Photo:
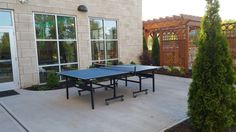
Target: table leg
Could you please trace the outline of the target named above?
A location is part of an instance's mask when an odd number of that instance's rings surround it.
[[[68,80],[69,82],[68,77],[66,77],[66,95],[68,100],[69,98],[69,89],[68,82]]]
[[[116,83],[114,78],[113,80],[113,89],[114,87],[113,92],[113,97],[116,97]]]
[[[113,89],[113,97],[106,99],[105,100],[106,105],[110,104],[108,102],[112,100],[120,99],[121,101],[125,100],[122,98],[125,96],[122,95],[118,96],[116,95],[116,91],[117,85],[115,81],[117,80],[114,78],[112,79],[113,83],[112,81]]]
[[[89,88],[90,88],[91,100],[91,106],[93,110],[94,108],[94,97],[93,92],[92,81],[90,81]]]
[[[125,85],[127,88],[127,74],[125,77]]]
[[[152,73],[152,78],[153,88],[153,92],[155,92],[155,75],[153,70]]]
[[[137,94],[140,93],[145,92],[146,95],[148,93],[148,89],[142,89],[142,76],[139,75],[138,78],[139,76],[139,91],[134,91],[133,93],[133,97],[136,98]]]
[[[140,75],[139,78],[139,91],[142,91],[142,79]]]

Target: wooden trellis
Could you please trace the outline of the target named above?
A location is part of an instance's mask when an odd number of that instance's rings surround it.
[[[222,30],[223,32],[226,36],[229,43],[229,49],[231,53],[233,60],[234,65],[236,68],[236,23],[227,23],[222,25]]]
[[[160,65],[162,66],[167,65],[184,67],[186,69],[190,68],[189,67],[189,53],[191,50],[191,48],[195,48],[195,47],[191,42],[189,38],[189,33],[192,31],[200,28],[200,17],[185,15],[181,14],[183,15],[177,16],[167,17],[158,19],[150,20],[143,22],[144,33],[146,40],[151,34],[151,36],[158,35],[160,43]]]

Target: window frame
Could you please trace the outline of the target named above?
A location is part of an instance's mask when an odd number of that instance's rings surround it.
[[[89,35],[91,50],[90,49],[91,53],[91,61],[92,63],[101,62],[105,62],[106,66],[107,65],[109,61],[119,61],[119,36],[118,29],[119,31],[118,22],[119,22],[118,19],[109,18],[95,17],[89,17],[89,21],[88,19],[89,25]],[[103,25],[103,36],[102,34],[103,38],[101,39],[92,39],[91,34],[91,29],[90,20],[101,20]],[[103,60],[93,60],[92,49],[92,42],[99,42],[99,41],[104,43],[105,52],[105,56]],[[117,35],[116,39],[106,39],[105,34],[105,21],[115,21],[116,23],[116,29]],[[107,59],[107,42],[113,42],[111,41],[117,42],[117,58]]]
[[[41,82],[40,79],[40,70],[38,69],[45,67],[55,67],[57,66],[59,70],[59,72],[62,71],[62,66],[71,65],[77,65],[77,68],[79,68],[79,44],[77,28],[77,16],[73,15],[57,14],[51,13],[33,12],[33,23],[34,33],[35,41],[35,45],[36,53],[35,51],[36,56],[37,66],[38,80],[39,84],[44,84],[47,82]],[[37,39],[35,21],[35,15],[51,15],[55,17],[56,37],[56,39]],[[57,54],[58,64],[49,64],[39,65],[38,50],[37,46],[39,45],[36,43],[41,41],[45,42],[47,41],[51,41],[56,42],[57,48]],[[58,22],[57,18],[58,16],[63,17],[70,17],[74,18],[75,30],[75,39],[59,39],[58,26]],[[65,41],[75,42],[76,46],[77,60],[76,62],[62,63],[61,64],[60,53],[60,42],[64,42]],[[61,82],[62,81],[62,77],[60,77]]]

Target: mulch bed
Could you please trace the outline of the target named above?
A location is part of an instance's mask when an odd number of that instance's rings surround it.
[[[160,69],[154,72],[157,74],[159,74],[166,75],[179,77],[190,78],[192,77],[192,72],[190,71],[184,74],[181,74],[177,72],[169,72],[168,70],[164,69]]]
[[[50,88],[46,85],[37,85],[25,88],[27,90],[35,91],[39,91],[54,90],[66,88],[66,86],[65,82],[61,82],[60,81],[59,86],[51,88]]]
[[[189,119],[187,119],[182,122],[164,131],[165,132],[199,132],[199,130],[194,129],[192,125],[191,124],[191,120]],[[226,132],[236,132],[236,126],[234,127],[233,127],[227,130]]]

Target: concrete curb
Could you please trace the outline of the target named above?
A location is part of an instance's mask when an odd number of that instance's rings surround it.
[[[185,118],[174,123],[173,124],[166,127],[159,131],[162,132],[163,132],[168,129],[180,123],[189,118],[190,117],[185,117]]]

